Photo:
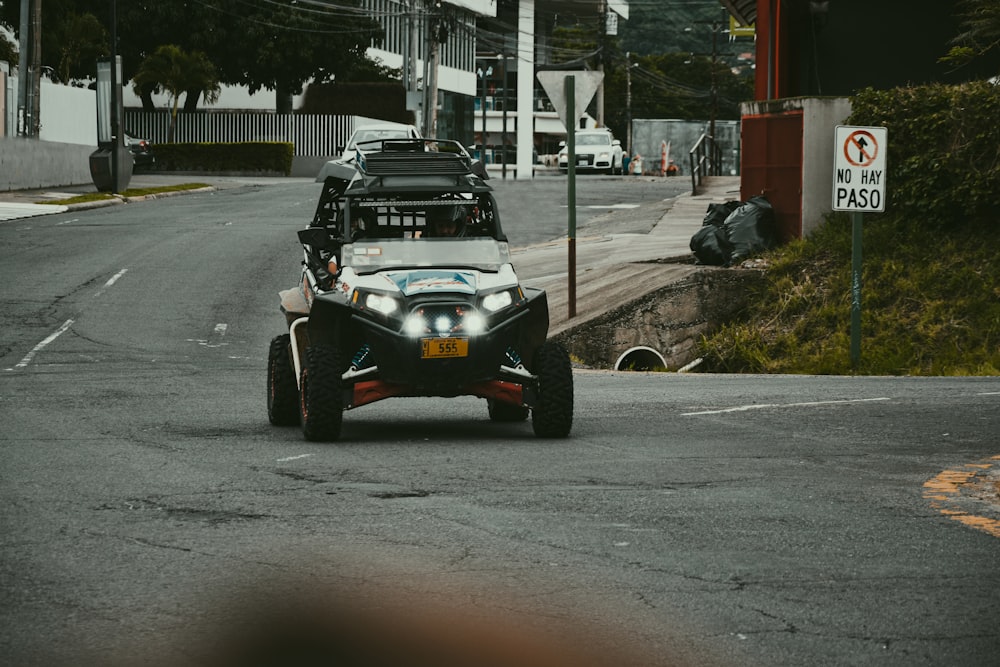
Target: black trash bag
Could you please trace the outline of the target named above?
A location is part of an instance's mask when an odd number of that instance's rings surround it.
[[[726,237],[724,229],[713,224],[705,224],[695,233],[690,242],[690,246],[699,264],[724,266],[729,264],[733,247]]]
[[[728,216],[723,227],[726,237],[732,248],[728,264],[735,264],[753,255],[776,246],[777,242],[776,224],[773,208],[764,196],[754,196],[742,204]]]
[[[742,204],[737,201],[728,201],[724,203],[713,203],[708,205],[702,228],[691,238],[690,247],[696,257],[698,263],[703,264],[722,266],[728,264],[732,248],[723,229],[724,224],[729,215]]]
[[[729,215],[741,205],[741,202],[733,200],[722,203],[715,203],[709,204],[706,214],[703,220],[703,225],[713,225],[717,227],[722,227]]]

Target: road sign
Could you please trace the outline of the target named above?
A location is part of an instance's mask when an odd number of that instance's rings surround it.
[[[565,127],[577,129],[578,117],[567,118],[567,103],[564,86],[566,76],[573,76],[575,81],[574,105],[577,112],[574,116],[582,115],[593,98],[604,78],[604,73],[597,71],[577,71],[569,70],[565,71],[545,70],[537,73],[536,75],[550,101],[553,105]]]
[[[832,210],[862,212],[883,212],[885,207],[885,195],[887,139],[887,129],[882,127],[837,126],[835,130],[833,200]]]

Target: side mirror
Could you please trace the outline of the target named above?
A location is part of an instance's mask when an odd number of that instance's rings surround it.
[[[612,145],[615,146],[620,146],[621,144],[620,140],[616,139],[612,141]]]

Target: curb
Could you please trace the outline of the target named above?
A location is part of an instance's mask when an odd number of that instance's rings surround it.
[[[217,189],[213,186],[208,186],[202,188],[165,192],[129,197],[119,196],[112,196],[112,198],[72,204],[63,204],[70,210],[86,210],[138,202],[161,199],[176,196],[199,193],[212,192]]]

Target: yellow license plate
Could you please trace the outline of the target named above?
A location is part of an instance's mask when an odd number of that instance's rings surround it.
[[[431,358],[440,358],[463,357],[468,356],[468,339],[464,338],[426,338],[421,339],[422,347],[422,358],[426,359]]]

